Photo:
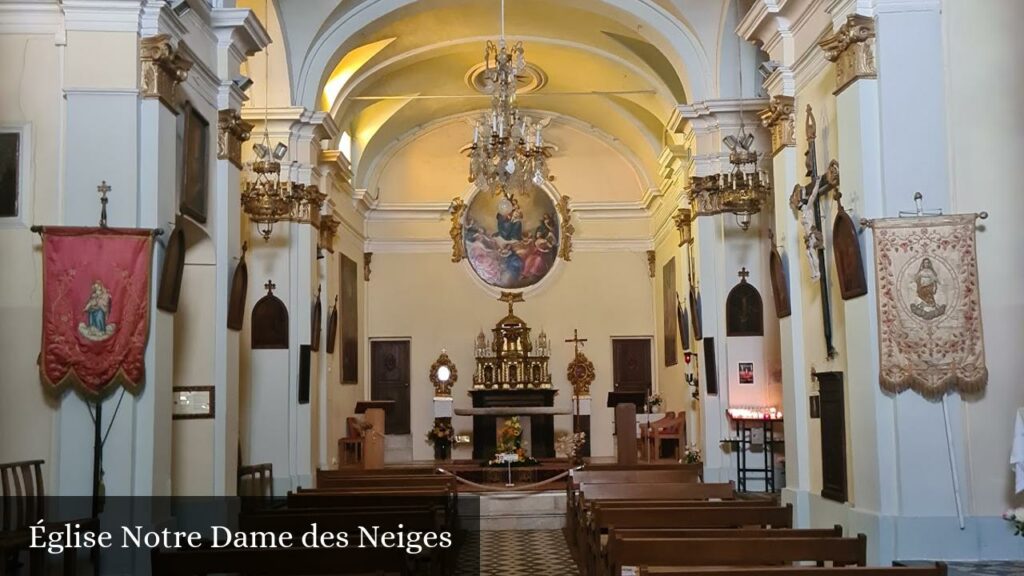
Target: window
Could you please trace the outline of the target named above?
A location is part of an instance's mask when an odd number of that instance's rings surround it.
[[[32,182],[30,156],[32,150],[30,124],[0,124],[0,228],[28,228],[31,223],[31,194],[30,183]]]
[[[20,173],[22,149],[21,133],[12,131],[0,131],[0,218],[15,218],[20,216],[20,179],[25,176]]]

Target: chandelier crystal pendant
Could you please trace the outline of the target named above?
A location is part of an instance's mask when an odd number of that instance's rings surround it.
[[[475,123],[473,142],[467,149],[470,162],[468,179],[480,189],[509,198],[517,194],[528,195],[533,186],[540,186],[555,179],[549,172],[546,160],[551,155],[550,148],[544,143],[542,131],[546,124],[521,115],[516,101],[517,79],[526,67],[525,51],[521,42],[517,42],[509,48],[504,35],[504,0],[501,2],[501,36],[497,44],[488,40],[485,51],[485,73],[492,90],[491,110]]]

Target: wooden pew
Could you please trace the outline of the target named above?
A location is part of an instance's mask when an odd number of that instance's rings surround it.
[[[373,531],[376,526],[382,531],[451,533],[454,542],[456,527],[448,525],[447,511],[439,506],[426,507],[397,507],[386,509],[363,508],[354,510],[347,508],[326,508],[291,510],[274,510],[242,514],[239,518],[239,529],[246,532],[271,532],[275,534],[291,533],[296,542],[315,525],[319,533],[347,533],[351,545],[358,541],[362,529]],[[422,562],[432,572],[444,573],[447,568],[454,565],[454,549],[437,549],[421,552]]]
[[[687,568],[682,570],[641,568],[638,576],[947,576],[948,568],[944,562],[938,562],[933,565],[927,566],[859,567],[784,566],[760,567],[713,567]]]
[[[604,574],[620,576],[623,566],[638,566],[642,568],[698,566],[752,566],[790,564],[796,562],[830,562],[835,566],[857,565],[866,567],[866,535],[860,534],[855,538],[745,538],[740,546],[734,538],[632,538],[615,535],[607,540]]]
[[[694,483],[687,484],[667,483],[628,484],[581,484],[572,507],[573,518],[570,530],[579,536],[585,524],[585,517],[590,503],[605,500],[702,500],[719,499],[728,500],[736,498],[733,482],[712,484]]]
[[[287,496],[287,508],[294,509],[362,507],[366,508],[409,507],[437,506],[445,510],[447,523],[454,526],[457,520],[457,495],[449,488],[437,488],[423,487],[412,489],[392,489],[386,488],[305,490],[301,489],[296,492],[289,492]]]
[[[382,488],[386,487],[403,488],[434,487],[451,486],[453,490],[457,490],[457,481],[453,478],[448,476],[432,475],[393,476],[357,476],[345,478],[338,478],[334,477],[322,479],[317,485],[318,490],[341,488]]]
[[[301,548],[253,549],[212,549],[208,548],[171,550],[158,548],[153,550],[151,555],[152,575],[157,576],[191,576],[215,574],[259,574],[269,576],[359,574],[375,574],[382,570],[410,576],[423,574],[416,562],[416,558],[394,549],[378,548],[352,548],[340,549],[305,549]]]
[[[793,514],[792,505],[739,507],[732,502],[698,502],[688,506],[680,505],[645,507],[639,505],[632,507],[607,506],[599,502],[591,509],[579,539],[578,554],[591,568],[590,573],[598,573],[598,567],[604,565],[605,546],[603,536],[612,526],[620,530],[629,529],[715,529],[749,527],[791,529]]]
[[[575,522],[578,490],[581,483],[593,484],[606,483],[628,484],[645,483],[669,483],[673,482],[688,483],[695,483],[699,481],[699,475],[695,468],[689,466],[685,468],[639,469],[599,470],[584,469],[571,471],[570,480],[567,484],[567,504],[566,523],[570,541],[570,545],[574,545],[573,539],[576,533],[576,527]]]
[[[316,482],[318,486],[321,484],[322,480],[330,479],[366,476],[403,476],[422,475],[426,476],[439,474],[436,468],[432,467],[414,466],[398,466],[394,467],[387,467],[379,469],[367,470],[360,468],[329,470],[317,469]]]

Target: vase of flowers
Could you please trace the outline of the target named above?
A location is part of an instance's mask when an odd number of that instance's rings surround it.
[[[647,413],[651,414],[656,412],[657,409],[662,405],[663,401],[659,394],[653,394],[647,398],[646,406],[647,408]]]
[[[702,462],[702,456],[700,450],[693,444],[687,446],[684,452],[683,457],[683,462],[689,464],[693,464]]]
[[[1012,524],[1015,536],[1024,536],[1024,508],[1018,508],[1014,509],[1010,509],[1003,513],[1002,517]]]
[[[560,437],[558,441],[558,448],[570,461],[573,466],[578,465],[583,463],[583,450],[586,440],[586,433],[581,431],[571,434],[567,433]]]
[[[426,436],[426,441],[433,445],[435,460],[445,461],[450,459],[452,442],[454,437],[454,429],[448,421],[441,419],[436,419],[433,426],[428,432]]]
[[[518,417],[513,417],[505,421],[498,433],[498,439],[494,458],[488,462],[488,465],[527,465],[536,464],[536,460],[526,454],[522,446],[522,427]]]

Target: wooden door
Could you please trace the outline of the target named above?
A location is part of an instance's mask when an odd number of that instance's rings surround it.
[[[649,395],[652,388],[651,357],[651,340],[647,338],[617,338],[612,340],[613,350],[613,381],[614,389],[618,391],[643,391]]]
[[[395,402],[394,408],[386,414],[385,433],[399,435],[410,434],[410,342],[406,340],[373,340],[371,344],[371,400],[390,400]]]
[[[847,469],[845,427],[845,406],[843,386],[843,377],[841,372],[826,372],[817,374],[820,390],[820,415],[822,462],[822,497],[839,502],[846,502],[848,497],[847,490]]]

